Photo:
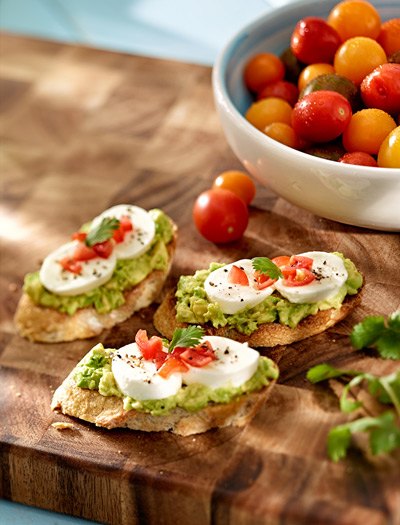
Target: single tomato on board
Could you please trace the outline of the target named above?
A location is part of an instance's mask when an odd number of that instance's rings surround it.
[[[336,92],[321,90],[310,93],[297,102],[293,109],[292,116],[292,126],[297,135],[307,141],[319,143],[329,142],[342,134],[350,122],[352,114],[351,107],[347,99],[342,95]]]
[[[205,191],[198,196],[194,204],[193,211],[193,219],[197,228],[201,235],[211,242],[220,243],[226,243],[234,241],[240,238],[247,228],[249,216],[247,207],[241,198],[231,191],[224,189],[213,189]]]
[[[254,182],[250,176],[243,172],[235,170],[230,170],[222,173],[214,180],[212,188],[215,189],[223,189],[230,190],[242,199],[246,205],[249,205],[255,196],[256,187]]]

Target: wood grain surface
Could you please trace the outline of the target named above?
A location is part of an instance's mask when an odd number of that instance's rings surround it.
[[[286,203],[267,188],[258,185],[247,231],[238,243],[217,246],[201,238],[192,224],[191,211],[194,199],[222,170],[240,168],[221,131],[212,99],[210,68],[176,62],[157,60],[4,35],[1,39],[1,220],[2,224],[0,385],[1,457],[0,494],[2,498],[111,524],[263,524],[307,525],[322,524],[375,525],[400,523],[399,451],[373,458],[361,437],[344,461],[333,463],[326,454],[326,438],[331,427],[355,417],[340,413],[337,395],[339,382],[313,386],[305,379],[308,368],[321,362],[386,375],[400,364],[379,358],[374,350],[354,351],[348,339],[352,326],[368,315],[388,315],[400,306],[399,270],[400,246],[399,235],[354,228],[319,218]],[[131,341],[139,326],[155,334],[152,319],[156,303],[95,340],[52,345],[30,343],[17,334],[12,321],[25,273],[36,270],[41,260],[87,220],[116,203],[133,203],[146,208],[161,207],[179,224],[180,232],[177,252],[166,289],[173,286],[180,274],[191,273],[213,261],[231,261],[238,258],[264,255],[269,257],[311,250],[341,251],[353,260],[365,275],[366,282],[362,305],[343,322],[327,332],[291,346],[274,348],[267,352],[279,365],[282,374],[266,405],[245,430],[227,428],[184,439],[167,433],[142,433],[119,429],[108,431],[50,411],[51,394],[78,361],[98,341],[115,348]],[[51,425],[56,422],[73,422],[73,428],[58,430]],[[378,414],[376,404],[367,404],[360,414]]]

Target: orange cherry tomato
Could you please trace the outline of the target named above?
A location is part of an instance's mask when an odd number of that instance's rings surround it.
[[[246,205],[249,205],[255,196],[256,187],[254,182],[250,176],[243,172],[234,170],[229,170],[220,174],[213,182],[212,189],[225,189],[234,192],[237,196],[241,198]]]
[[[362,82],[362,80],[378,66],[387,62],[387,58],[384,49],[374,40],[367,37],[355,37],[347,40],[340,46],[336,53],[334,60],[334,64],[335,72],[348,78],[358,85]]]
[[[302,71],[299,76],[298,83],[298,90],[301,91],[310,81],[319,76],[327,74],[332,74],[336,72],[332,64],[326,63],[315,63],[305,67]]]
[[[285,73],[285,68],[283,63],[279,57],[271,53],[261,53],[252,57],[247,64],[244,71],[244,80],[246,85],[251,91],[258,92],[266,85],[279,80],[283,80]]]
[[[345,0],[336,5],[329,14],[328,19],[328,24],[336,30],[343,41],[356,36],[363,36],[376,39],[380,33],[381,25],[380,15],[373,5],[364,0]]]
[[[381,145],[378,153],[377,162],[379,167],[392,168],[400,168],[400,126],[398,126],[387,135],[383,141]]]
[[[352,117],[349,124],[343,133],[342,139],[344,148],[349,152],[359,151],[375,155],[377,154],[384,139],[396,126],[394,119],[387,113],[382,110],[374,108],[368,108],[355,113]]]
[[[389,20],[388,20],[382,24],[380,33],[377,40],[383,48],[385,52],[388,56],[397,51],[400,50],[400,18],[394,18]]]
[[[280,98],[274,97],[269,97],[253,103],[245,114],[245,118],[254,126],[262,132],[266,126],[274,122],[284,122],[290,125],[292,108],[288,102]]]
[[[292,127],[285,123],[281,122],[274,122],[265,127],[263,133],[275,140],[287,146],[295,149],[299,149],[299,140],[295,132]]]

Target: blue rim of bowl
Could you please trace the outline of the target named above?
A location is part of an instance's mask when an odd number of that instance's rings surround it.
[[[307,6],[315,7],[315,1],[309,0],[300,0],[272,10],[252,21],[237,32],[228,42],[224,47],[218,56],[213,67],[212,76],[212,83],[215,97],[222,101],[226,109],[237,122],[238,125],[251,134],[256,141],[262,145],[266,140],[278,148],[283,148],[282,151],[288,150],[288,146],[284,145],[265,135],[248,122],[234,104],[230,96],[226,87],[226,73],[227,67],[237,48],[248,35],[264,24],[266,20],[271,21],[275,18],[279,19],[283,13],[293,12],[301,9],[303,13],[307,13]],[[367,175],[373,175],[378,173],[386,178],[398,180],[400,169],[396,168],[371,167],[347,164],[342,163],[343,172],[356,177],[364,177]],[[379,7],[392,8],[398,8],[398,0],[387,1],[385,0],[374,0],[373,4],[379,11]],[[321,163],[321,167],[326,168],[328,162],[330,165],[333,161],[314,156],[312,157],[317,166]],[[289,148],[295,156],[298,155],[302,158],[311,156],[306,153],[295,149]],[[331,0],[332,8],[339,1]],[[322,2],[322,9],[326,9],[326,3]]]

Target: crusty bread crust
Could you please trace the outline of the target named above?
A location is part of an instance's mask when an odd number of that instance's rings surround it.
[[[202,325],[205,330],[206,335],[212,335],[226,337],[238,341],[242,343],[246,342],[252,347],[269,347],[290,344],[320,333],[326,330],[345,318],[361,301],[361,290],[355,295],[346,297],[340,309],[333,308],[325,311],[320,311],[314,315],[310,315],[304,319],[294,328],[283,325],[277,322],[261,324],[256,331],[249,335],[245,335],[233,328],[226,325],[225,327],[215,328],[209,323]],[[155,313],[153,320],[154,327],[167,339],[172,339],[174,330],[178,328],[188,327],[188,323],[181,323],[176,320],[176,306],[175,290],[170,290],[161,304]]]
[[[136,312],[150,305],[159,295],[170,270],[177,241],[177,225],[169,218],[173,231],[173,238],[167,246],[169,258],[168,267],[165,271],[155,270],[136,286],[124,293],[125,303],[119,307],[106,314],[99,314],[93,306],[77,310],[73,315],[60,312],[54,308],[41,306],[34,303],[27,294],[23,293],[18,304],[14,320],[19,333],[33,342],[44,342],[48,343],[65,342],[80,339],[84,339],[99,335],[102,331],[128,319]]]
[[[119,427],[143,431],[168,431],[183,436],[201,433],[216,427],[222,427],[231,425],[241,427],[248,424],[266,400],[276,380],[270,380],[270,384],[259,391],[239,396],[228,403],[215,404],[211,403],[197,412],[191,413],[179,407],[172,409],[169,414],[156,416],[133,410],[124,410],[122,400],[115,396],[106,397],[96,391],[78,387],[71,373],[54,393],[51,406],[53,410],[87,421],[108,429]]]

